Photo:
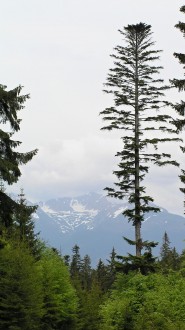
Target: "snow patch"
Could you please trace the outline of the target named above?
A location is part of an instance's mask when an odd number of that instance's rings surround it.
[[[55,214],[58,213],[50,208],[49,207],[48,205],[44,204],[41,206],[41,208],[44,212],[52,214]]]
[[[35,219],[39,219],[39,216],[35,213],[31,216]]]
[[[122,207],[120,208],[116,211],[114,212],[113,217],[114,218],[115,218],[124,212],[127,208],[127,207],[124,208]]]
[[[76,212],[83,212],[81,213],[85,212],[85,206],[77,201],[77,200],[72,199],[70,203],[70,207]]]
[[[92,209],[89,210],[87,209],[86,208],[83,204],[79,203],[78,201],[73,199],[70,204],[70,206],[73,210],[73,211],[81,213],[87,213],[91,216],[96,216],[98,214],[98,210]]]

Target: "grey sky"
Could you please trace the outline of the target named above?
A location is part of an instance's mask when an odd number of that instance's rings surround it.
[[[115,46],[121,43],[121,35],[116,31],[128,24],[134,24],[141,21],[152,25],[153,38],[156,42],[156,49],[164,49],[160,62],[164,66],[163,75],[166,80],[182,75],[181,67],[173,57],[173,51],[184,51],[184,40],[181,34],[174,26],[179,20],[185,20],[179,9],[184,1],[167,0],[157,1],[145,0],[35,0],[30,1],[20,0],[6,0],[1,3],[0,19],[1,23],[1,48],[0,83],[7,85],[9,90],[19,84],[24,86],[23,93],[30,93],[31,97],[22,113],[22,119],[21,132],[14,137],[23,142],[21,150],[27,151],[39,147],[39,152],[29,165],[22,168],[22,177],[18,185],[10,187],[9,191],[17,191],[20,186],[24,187],[26,195],[33,200],[43,200],[52,197],[75,195],[90,191],[101,191],[105,186],[113,184],[115,178],[111,175],[116,163],[114,155],[120,146],[119,133],[110,133],[100,132],[102,122],[98,113],[113,102],[102,91],[108,70],[113,63],[109,55]],[[156,202],[174,212],[182,213],[183,197],[178,190],[179,183],[177,176],[177,171],[171,168],[161,169],[153,168],[147,179],[148,190],[155,198]],[[173,93],[172,98],[180,97]]]

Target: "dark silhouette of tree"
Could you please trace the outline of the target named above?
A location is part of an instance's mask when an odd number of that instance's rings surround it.
[[[115,54],[111,55],[114,60],[114,68],[110,69],[105,86],[105,92],[113,94],[114,100],[114,106],[109,107],[100,113],[108,124],[101,129],[110,130],[118,129],[125,133],[122,137],[123,145],[123,149],[115,155],[121,158],[118,165],[119,169],[113,172],[116,176],[118,180],[115,184],[117,189],[107,187],[108,196],[114,197],[122,199],[126,196],[131,206],[122,213],[132,222],[135,229],[135,239],[133,242],[136,247],[136,256],[140,258],[142,249],[146,247],[146,242],[143,244],[141,233],[141,225],[144,218],[145,214],[151,211],[159,213],[160,209],[152,204],[153,198],[145,193],[146,189],[142,182],[149,170],[150,164],[153,163],[159,166],[164,166],[169,164],[179,166],[178,162],[171,160],[171,154],[158,151],[158,146],[162,143],[173,141],[180,141],[175,137],[168,137],[168,133],[176,133],[174,126],[168,123],[173,119],[161,109],[164,105],[163,101],[164,91],[167,87],[163,85],[163,80],[156,77],[162,67],[154,65],[154,62],[159,59],[159,50],[153,50],[154,43],[151,39],[151,26],[143,23],[134,25],[130,25],[119,31],[125,40],[125,46],[117,46],[115,49]]]
[[[24,103],[29,97],[29,95],[21,95],[22,86],[19,86],[12,90],[7,91],[6,86],[0,85],[0,124],[9,124],[10,128],[10,132],[6,132],[0,128],[0,176],[2,184],[6,184],[10,185],[17,182],[21,175],[20,166],[30,161],[37,152],[37,149],[25,153],[21,153],[14,150],[22,143],[19,141],[11,140],[14,133],[20,131],[20,123],[21,121],[18,117],[18,112],[24,108]],[[0,192],[0,230],[2,235],[3,227],[8,228],[12,226],[13,222],[13,218],[15,213],[21,206],[13,200],[1,189]]]
[[[176,125],[178,132],[182,131],[182,130],[185,125],[185,121],[184,117],[185,111],[185,101],[181,100],[182,101],[174,104],[173,104],[169,102],[168,104],[170,104],[177,112],[180,116],[180,118],[178,117],[175,121],[174,119],[174,124]],[[185,81],[184,76],[183,78],[177,79],[175,78],[171,80],[170,81],[173,87],[178,88],[176,89],[180,92],[184,92],[185,90]],[[183,69],[185,69],[185,54],[183,53],[176,53],[175,51],[174,55],[176,59],[177,58],[180,64],[183,65]],[[180,21],[179,23],[174,26],[181,31],[183,33],[183,37],[185,37],[185,23],[184,23]],[[181,172],[180,179],[183,184],[185,184],[185,170],[181,169]],[[185,6],[180,7],[180,12],[185,13]],[[184,195],[185,193],[185,188],[181,186],[180,190],[181,190]],[[183,146],[180,147],[183,153],[185,153],[185,147]],[[184,208],[185,206],[185,200],[184,202]]]
[[[87,255],[85,255],[81,262],[81,268],[80,277],[81,281],[82,289],[86,290],[90,290],[91,289],[92,279],[92,275],[91,260],[89,256]]]
[[[160,250],[160,265],[163,273],[168,273],[170,269],[177,270],[179,269],[180,265],[180,257],[175,248],[174,246],[173,250],[170,246],[171,243],[170,242],[167,232],[165,232],[163,238],[163,243]]]
[[[33,219],[33,215],[36,211],[37,210],[37,206],[33,205],[27,205],[26,198],[22,188],[21,191],[19,195],[17,196],[19,197],[18,201],[17,201],[20,207],[17,210],[15,214],[14,224],[15,230],[15,234],[20,241],[24,241],[24,242],[28,247],[32,253],[35,257],[39,257],[39,253],[40,247],[39,241],[38,234],[35,234],[35,224]]]

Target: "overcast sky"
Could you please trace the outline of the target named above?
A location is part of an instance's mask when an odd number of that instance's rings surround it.
[[[184,51],[184,40],[181,34],[174,26],[179,20],[185,20],[179,9],[184,1],[166,0],[99,0],[7,0],[1,2],[0,20],[1,22],[0,83],[6,85],[10,89],[20,84],[24,86],[23,93],[30,93],[31,98],[27,102],[22,114],[21,132],[14,137],[22,142],[21,151],[28,151],[38,147],[39,152],[30,163],[22,168],[22,176],[19,182],[7,191],[16,191],[22,186],[27,197],[33,201],[45,200],[54,197],[78,195],[91,191],[97,191],[102,192],[105,186],[111,186],[116,178],[112,174],[118,160],[113,156],[121,148],[121,144],[118,133],[108,133],[100,131],[102,124],[99,112],[112,104],[111,98],[101,92],[109,69],[112,65],[112,60],[109,55],[117,44],[122,44],[122,38],[117,30],[127,25],[142,22],[152,25],[153,38],[156,42],[156,49],[164,49],[160,64],[164,66],[163,75],[165,79],[183,76],[182,69],[173,56],[173,52]],[[183,197],[179,190],[178,171],[170,167],[164,169],[152,168],[151,172],[147,178],[147,188],[158,204],[180,214],[183,214]]]

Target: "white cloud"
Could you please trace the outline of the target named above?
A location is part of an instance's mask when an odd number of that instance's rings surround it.
[[[59,141],[60,140],[54,141],[46,148],[42,147],[39,152],[39,153],[31,163],[22,168],[22,176],[19,185],[24,184],[25,190],[31,198],[44,199],[54,196],[62,196],[71,194],[76,195],[80,192],[97,190],[102,189],[112,180],[112,173],[115,162],[114,154],[116,153],[118,145],[120,145],[120,141],[112,138],[104,139],[97,136],[90,136],[84,139],[71,139]],[[14,187],[10,189],[17,189],[18,184]],[[111,153],[113,157],[109,157]]]
[[[26,194],[32,201],[45,200],[53,197],[66,196],[75,196],[91,191],[102,191],[107,186],[114,187],[113,183],[118,179],[111,173],[116,169],[119,158],[113,156],[121,149],[122,145],[121,140],[115,136],[113,137],[107,133],[102,134],[106,136],[89,136],[85,138],[77,139],[55,140],[46,147],[41,147],[37,156],[28,164],[22,168],[22,176],[19,183],[8,189],[15,192],[23,185]],[[166,208],[171,211],[183,215],[183,194],[178,190],[181,185],[179,178],[180,169],[170,166],[160,168],[152,165],[143,184],[147,186],[146,193],[153,197],[156,204]],[[183,155],[175,147],[167,146],[173,151],[174,157],[183,159]]]
[[[31,93],[31,99],[27,103],[22,115],[23,120],[20,133],[15,136],[23,142],[22,150],[26,151],[39,147],[39,153],[28,165],[22,168],[22,177],[19,184],[9,188],[17,190],[19,186],[23,186],[27,195],[36,200],[55,196],[76,194],[94,190],[101,190],[107,185],[112,185],[115,179],[112,172],[118,161],[114,156],[120,145],[120,141],[116,133],[107,134],[98,132],[102,124],[98,114],[106,106],[112,104],[112,100],[101,92],[109,69],[112,65],[112,60],[109,56],[115,46],[123,40],[117,30],[128,24],[134,24],[141,21],[151,24],[154,32],[153,38],[156,42],[156,49],[164,49],[161,63],[164,67],[163,73],[166,79],[175,77],[182,74],[182,69],[173,56],[173,51],[183,51],[184,40],[179,31],[173,27],[183,16],[179,11],[179,7],[183,5],[183,1],[178,2],[166,0],[161,1],[135,0],[46,0],[18,1],[7,0],[1,3],[1,63],[0,67],[1,79],[0,83],[5,84],[10,88],[17,86],[19,83],[25,86],[23,93]],[[174,210],[179,210],[183,196],[179,193],[177,175],[171,168],[165,169],[153,169],[147,178],[148,191],[155,195],[157,201],[163,206],[173,206]],[[180,97],[173,93],[173,101]]]

